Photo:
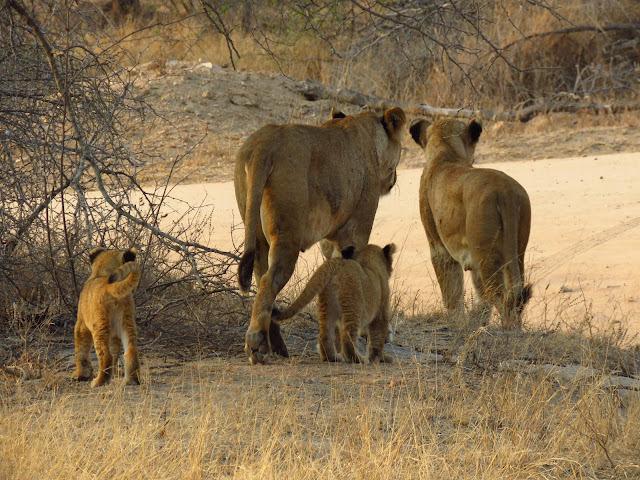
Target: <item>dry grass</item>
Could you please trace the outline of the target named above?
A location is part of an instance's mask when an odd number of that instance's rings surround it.
[[[145,385],[140,388],[124,388],[117,382],[99,391],[68,385],[68,380],[21,387],[2,401],[0,421],[0,478],[363,478],[632,478],[640,476],[637,453],[640,442],[640,400],[638,393],[622,399],[602,386],[602,378],[563,383],[544,373],[526,375],[504,370],[483,373],[462,365],[406,364],[397,369],[320,365],[279,365],[253,368],[225,359],[190,363],[169,374],[145,372]]]
[[[470,326],[438,313],[434,304],[429,306],[427,314],[400,318],[397,343],[415,350],[417,358],[390,365],[321,365],[312,347],[298,348],[291,359],[251,368],[242,354],[221,355],[184,332],[181,339],[173,329],[176,344],[145,349],[142,387],[124,387],[119,378],[105,388],[93,389],[70,381],[72,355],[69,342],[50,343],[48,354],[38,359],[39,373],[19,379],[0,370],[0,479],[55,478],[310,478],[506,478],[640,478],[640,391],[609,386],[610,374],[638,374],[638,354],[623,336],[593,331],[587,307],[571,326],[514,333]],[[592,372],[587,375],[555,375],[547,365],[578,366]],[[193,311],[209,329],[220,328],[220,319],[206,317],[203,305]],[[299,320],[286,327],[290,345],[303,327]],[[21,366],[34,357],[33,348],[25,350]],[[443,355],[437,359],[419,356],[430,352]],[[316,332],[316,327],[310,322],[304,332]],[[306,281],[302,274],[293,290]],[[219,343],[230,343],[228,334]]]
[[[311,78],[326,84],[341,86],[395,100],[426,103],[443,107],[459,107],[471,104],[485,108],[513,108],[542,99],[600,101],[625,100],[636,96],[638,87],[636,65],[640,50],[637,35],[630,31],[584,32],[551,35],[524,40],[522,36],[555,31],[572,26],[602,26],[639,23],[640,8],[635,0],[579,1],[564,0],[553,3],[554,11],[509,0],[482,5],[481,24],[487,43],[470,34],[462,37],[460,50],[450,52],[452,61],[464,66],[464,74],[435,49],[429,52],[422,39],[400,32],[398,38],[388,34],[368,45],[360,37],[366,33],[366,17],[347,21],[349,28],[329,23],[324,26],[331,32],[330,40],[342,56],[333,55],[326,42],[311,31],[295,34],[295,25],[284,31],[276,20],[279,13],[257,15],[263,23],[253,34],[264,43],[263,34],[270,37],[270,54],[259,47],[250,33],[236,27],[231,36],[240,55],[235,61],[236,68],[281,73],[297,79]],[[230,66],[228,46],[224,39],[212,31],[211,25],[197,16],[179,20],[165,11],[155,15],[169,24],[135,33],[141,26],[140,20],[123,25],[110,32],[109,40],[129,35],[120,45],[131,63],[174,60],[202,60]],[[228,25],[238,25],[238,4],[227,12]],[[497,59],[488,42],[497,47],[511,46],[501,52],[502,57]],[[434,27],[434,35],[442,33]]]

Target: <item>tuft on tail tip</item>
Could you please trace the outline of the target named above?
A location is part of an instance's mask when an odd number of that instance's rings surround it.
[[[241,258],[238,268],[238,277],[239,285],[242,291],[246,293],[249,289],[251,285],[251,280],[255,258],[255,250],[249,250],[245,251]]]
[[[523,288],[521,292],[517,301],[517,308],[521,310],[528,303],[532,296],[532,284],[526,284]]]

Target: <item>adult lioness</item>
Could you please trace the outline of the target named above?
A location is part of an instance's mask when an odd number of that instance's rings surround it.
[[[280,320],[289,318],[299,311],[318,294],[318,320],[320,329],[318,339],[318,349],[323,361],[343,361],[362,364],[362,359],[357,351],[356,342],[358,333],[365,333],[368,338],[367,361],[392,362],[392,357],[384,354],[383,350],[389,322],[389,303],[390,297],[389,280],[392,270],[392,256],[395,251],[395,244],[390,244],[382,248],[375,245],[368,245],[356,253],[353,259],[332,258],[323,263],[315,272],[297,299],[286,309],[280,312],[274,311],[273,320]],[[341,352],[336,352],[336,325],[340,334]]]
[[[409,130],[414,140],[425,149],[426,162],[421,179],[419,195],[421,217],[431,250],[431,257],[446,307],[451,310],[463,308],[463,269],[471,270],[473,283],[477,293],[476,305],[484,324],[489,321],[492,303],[501,315],[503,329],[520,327],[522,311],[531,294],[531,286],[524,283],[524,257],[530,231],[531,215],[530,201],[524,188],[512,178],[497,170],[473,167],[474,151],[482,130],[480,122],[474,119],[467,123],[452,119],[434,121],[432,125],[425,120],[414,120]]]
[[[271,322],[271,312],[276,296],[292,275],[299,253],[325,237],[341,250],[352,245],[358,250],[367,245],[380,196],[389,192],[396,182],[396,168],[400,158],[402,128],[407,120],[402,109],[392,108],[380,115],[370,112],[330,120],[321,126],[297,125],[267,125],[250,136],[238,153],[234,179],[237,203],[245,225],[245,251],[241,258],[238,271],[240,288],[245,292],[250,287],[252,270],[255,275],[258,289],[246,338],[245,350],[252,364],[263,362],[270,351],[287,357],[288,353],[277,324]]]
[[[125,380],[127,384],[140,384],[139,359],[137,345],[137,331],[134,316],[135,307],[133,293],[137,287],[140,279],[140,269],[136,261],[137,250],[133,247],[125,251],[96,248],[90,252],[92,271],[91,275],[84,285],[79,299],[77,321],[74,329],[76,368],[73,378],[81,381],[91,379],[93,371],[89,354],[93,340],[99,364],[99,373],[91,384],[92,388],[109,382],[122,347],[124,346]]]

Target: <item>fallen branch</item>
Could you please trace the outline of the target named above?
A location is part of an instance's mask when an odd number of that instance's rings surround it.
[[[506,50],[516,44],[536,38],[558,35],[568,34],[589,31],[600,33],[611,31],[618,31],[622,30],[633,31],[640,31],[640,24],[614,24],[616,25],[601,26],[578,26],[544,32],[536,33],[524,36],[508,44],[499,50]]]
[[[329,99],[336,102],[349,104],[378,111],[394,106],[398,106],[404,109],[407,113],[426,116],[431,118],[452,117],[472,118],[477,117],[494,121],[527,122],[537,115],[544,113],[557,112],[565,112],[574,113],[582,111],[590,111],[598,113],[616,113],[640,110],[640,102],[617,104],[602,104],[582,102],[549,102],[533,105],[517,110],[509,110],[501,112],[486,109],[442,108],[421,104],[411,104],[368,95],[352,90],[324,85],[309,79],[296,85],[295,90],[310,101]]]

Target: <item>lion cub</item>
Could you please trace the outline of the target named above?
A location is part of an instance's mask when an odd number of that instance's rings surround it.
[[[85,283],[79,299],[77,321],[74,332],[76,368],[73,378],[80,381],[85,381],[91,379],[93,371],[89,354],[93,340],[99,364],[99,373],[90,385],[94,388],[109,382],[122,347],[124,346],[125,372],[125,383],[130,384],[140,384],[139,359],[137,345],[137,332],[134,316],[134,304],[133,293],[137,287],[140,279],[140,267],[135,261],[137,252],[136,247],[124,251],[95,248],[89,253],[93,272]]]
[[[357,363],[365,363],[357,351],[356,342],[359,331],[368,335],[367,361],[392,362],[392,357],[383,353],[383,349],[389,322],[389,305],[390,297],[389,280],[392,270],[392,256],[396,248],[393,243],[381,248],[375,245],[368,245],[357,253],[353,259],[348,258],[353,254],[352,246],[343,252],[344,258],[333,258],[326,261],[317,269],[300,295],[288,308],[282,311],[274,311],[272,318],[277,321],[289,318],[299,311],[318,294],[319,327],[318,348],[323,361],[343,361]],[[335,338],[336,330],[339,330],[339,341]],[[337,353],[336,344],[341,351]]]

